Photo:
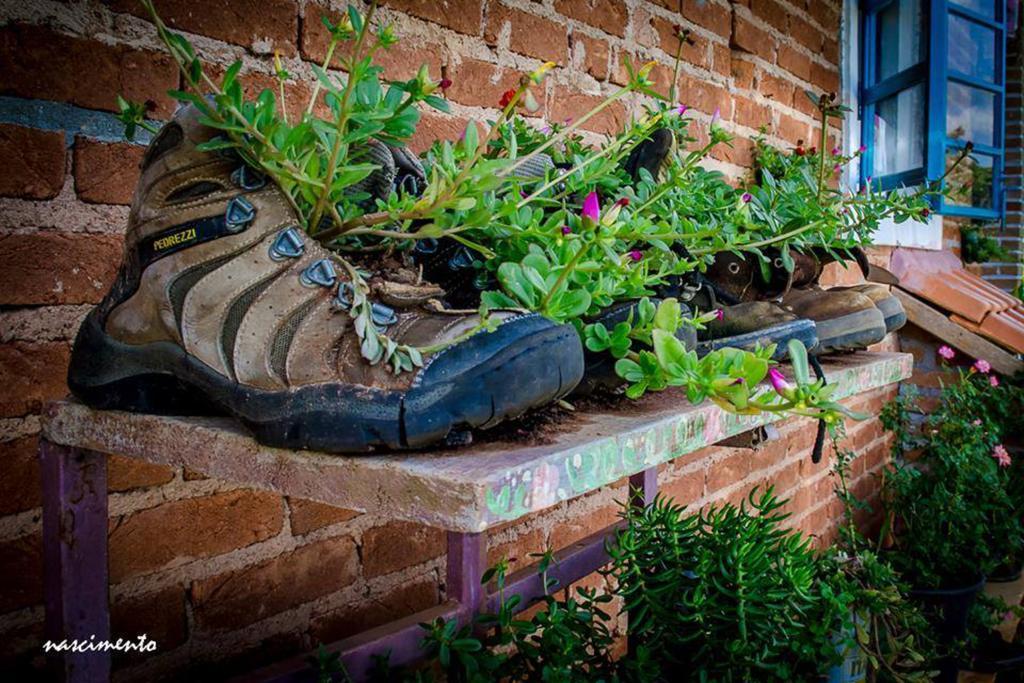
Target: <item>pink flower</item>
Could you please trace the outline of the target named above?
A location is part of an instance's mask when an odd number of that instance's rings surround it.
[[[572,229],[567,225],[563,225],[561,228],[561,233],[564,235],[568,235],[572,233]]]
[[[633,250],[628,253],[628,256],[632,261],[637,262],[641,261],[643,257],[643,253],[638,250]]]
[[[684,104],[679,104],[674,110],[677,115],[681,117],[685,114],[688,109],[688,106]]]
[[[795,388],[793,385],[789,384],[784,375],[779,369],[774,367],[769,369],[768,374],[769,381],[776,392],[784,398],[790,398]]]
[[[989,362],[983,359],[978,359],[974,364],[974,368],[979,372],[985,374],[989,373],[991,370],[991,366]]]
[[[721,321],[724,320],[724,309],[718,309],[713,312],[717,321]]]
[[[975,419],[972,423],[973,426],[981,426],[982,422],[980,419]]]
[[[1006,449],[1002,444],[998,444],[993,449],[991,455],[997,462],[1000,467],[1004,468],[1008,467],[1012,464],[1012,460]]]
[[[831,151],[832,156],[838,156],[840,155],[840,151],[839,147],[834,147]]]
[[[624,197],[617,200],[616,204],[621,207],[624,207],[629,206],[630,202],[629,198]]]
[[[446,90],[453,85],[452,79],[444,78],[440,80],[438,85],[442,90]]]
[[[999,380],[996,375],[990,375],[988,379],[989,381],[990,386],[994,387],[998,387],[1000,384]]]
[[[937,351],[939,356],[946,360],[952,360],[955,356],[955,352],[947,345],[941,345]]]
[[[595,226],[600,221],[600,209],[598,196],[595,191],[591,191],[586,197],[583,203],[581,216],[586,224],[588,222]]]
[[[741,196],[741,200],[745,203],[749,203],[751,200],[752,202],[753,197],[750,193],[746,192]]]
[[[710,121],[709,128],[713,128],[717,127],[720,121],[721,115],[720,111],[720,107],[716,107],[714,111]]]
[[[863,154],[867,149],[866,145],[861,144],[858,150],[859,153]]]

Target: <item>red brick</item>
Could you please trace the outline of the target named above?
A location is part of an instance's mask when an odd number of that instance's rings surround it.
[[[813,1],[807,3],[807,9],[812,18],[824,29],[827,35],[838,35],[840,28],[840,17],[838,12],[826,2]]]
[[[580,119],[582,115],[594,109],[604,98],[561,89],[553,99],[551,106],[550,121],[563,121],[570,118],[574,120]],[[627,119],[627,112],[621,102],[617,101],[611,104],[604,110],[587,121],[580,127],[602,134],[615,134],[621,131]]]
[[[199,5],[192,0],[155,0],[154,5],[162,21],[172,28],[214,38],[233,44],[251,48],[256,52],[268,54],[276,50],[287,56],[294,56],[298,31],[298,6],[293,0],[207,0]],[[114,0],[112,8],[118,12],[128,12],[149,20],[149,14],[135,0]]]
[[[0,381],[5,389],[0,400],[0,415],[7,417],[39,413],[47,402],[67,395],[66,378],[70,349],[65,342],[15,342],[0,345]]]
[[[778,77],[773,74],[761,71],[758,77],[758,82],[757,91],[766,98],[771,99],[780,104],[791,106],[794,100],[795,86],[792,82],[786,79]]]
[[[779,48],[778,57],[778,65],[805,81],[810,81],[812,72],[812,63],[811,59],[802,53],[785,44],[781,44]]]
[[[599,29],[607,33],[621,37],[625,36],[625,28],[628,22],[628,10],[624,0],[556,0],[555,5],[556,11],[563,15]]]
[[[703,469],[689,472],[673,480],[660,485],[660,492],[666,497],[672,499],[678,504],[687,505],[701,498],[704,492],[705,473]]]
[[[437,113],[423,112],[416,131],[409,141],[409,148],[418,154],[425,152],[436,140],[446,140],[453,141],[459,139],[466,128],[468,122],[465,118]]]
[[[603,80],[607,78],[609,73],[608,67],[610,50],[608,42],[579,33],[573,33],[572,38],[573,44],[582,46],[583,54],[583,69],[597,80]]]
[[[146,594],[116,601],[111,608],[111,632],[117,637],[132,639],[144,634],[148,639],[156,642],[160,652],[168,651],[184,643],[187,637],[187,628],[185,608],[185,592],[182,586],[174,585]],[[145,653],[134,653],[128,657],[123,654],[115,654],[115,662],[124,660],[140,661],[152,655]]]
[[[139,167],[145,150],[142,146],[125,143],[106,143],[79,136],[76,140],[74,150],[74,165],[75,187],[78,198],[90,203],[129,205],[131,201],[140,174]]]
[[[707,0],[681,0],[683,16],[688,20],[723,37],[729,37],[731,30],[732,11],[730,7]]]
[[[562,65],[567,63],[568,56],[566,27],[549,19],[500,4],[490,4],[483,33],[485,40],[491,46],[497,45],[499,37],[507,25],[510,31],[509,48],[515,52],[546,61],[553,61]]]
[[[839,74],[837,69],[830,67],[825,67],[818,64],[814,63],[811,68],[810,82],[819,89],[825,92],[838,92],[839,88]]]
[[[454,82],[448,91],[449,97],[455,101],[465,105],[497,108],[504,92],[517,87],[522,74],[498,65],[468,57],[464,57],[458,65],[448,65],[448,77]],[[541,89],[534,88],[535,94],[541,104],[543,99]]]
[[[784,34],[788,31],[788,20],[786,8],[775,0],[751,0],[750,6],[753,14]]]
[[[362,551],[364,574],[370,578],[383,575],[425,562],[441,555],[445,549],[445,534],[439,529],[406,521],[394,521],[365,531],[362,540],[363,544]]]
[[[35,533],[0,542],[0,576],[4,576],[4,589],[0,593],[0,615],[5,613],[42,603],[43,597],[43,571],[41,534]]]
[[[39,507],[41,503],[40,477],[37,452],[38,439],[34,435],[0,443],[0,471],[4,472],[0,479],[0,516],[12,514]]]
[[[46,131],[9,124],[0,124],[0,158],[4,159],[5,166],[4,173],[0,175],[0,195],[28,199],[47,199],[55,197],[63,187],[65,166],[65,146],[63,133]]]
[[[461,33],[473,35],[479,35],[482,17],[482,0],[385,0],[384,4],[398,10],[425,20],[440,24]]]
[[[683,45],[681,60],[688,64],[704,68],[710,68],[708,53],[708,43],[707,39],[697,34],[690,34],[688,42]],[[674,28],[675,23],[659,16],[651,17],[651,23],[658,36],[660,48],[674,58],[679,48],[680,41]]]
[[[518,533],[509,541],[489,543],[487,550],[487,566],[493,566],[503,559],[508,560],[511,570],[515,571],[533,564],[538,560],[529,556],[532,554],[541,553],[545,550],[545,532],[541,529],[534,529]]]
[[[192,584],[191,590],[197,626],[204,630],[230,629],[258,621],[342,589],[354,582],[357,577],[359,560],[354,539],[347,536],[312,543],[258,564],[197,581]]]
[[[279,533],[283,522],[282,500],[279,496],[264,492],[241,490],[164,503],[111,521],[110,538],[110,579],[115,582],[159,569],[174,562],[215,556],[265,540]]]
[[[552,549],[563,549],[617,522],[620,518],[621,506],[616,503],[610,503],[595,510],[584,513],[579,513],[568,521],[559,522],[551,531],[549,545]],[[622,495],[618,499],[620,500],[626,496]]]
[[[815,53],[820,53],[825,42],[825,35],[819,30],[800,16],[795,14],[791,14],[789,20],[789,35],[803,45]]]
[[[174,469],[166,465],[151,463],[135,458],[113,455],[109,455],[108,460],[108,492],[120,492],[166,484],[174,478]]]
[[[774,53],[777,40],[766,31],[758,27],[746,18],[737,15],[734,22],[735,26],[731,38],[731,44],[733,48],[756,55],[769,62],[774,61]]]
[[[712,45],[713,63],[713,68],[715,72],[723,76],[728,77],[732,75],[733,51],[726,45],[715,43]],[[737,85],[739,87],[745,87]]]
[[[707,478],[707,490],[709,494],[732,485],[745,479],[751,471],[751,465],[752,451],[748,449],[730,449],[723,449],[725,456],[717,461],[709,463]]]
[[[735,88],[752,89],[754,86],[755,66],[752,62],[732,56],[730,62],[730,71]]]
[[[304,535],[321,528],[353,519],[361,514],[356,511],[329,505],[313,501],[289,497],[288,502],[290,510],[290,521],[292,533],[296,535]]]
[[[741,125],[756,129],[762,126],[770,124],[771,120],[771,110],[768,106],[754,102],[754,101],[744,97],[737,96],[734,100],[734,105],[735,109],[733,119]]]
[[[732,98],[729,92],[723,88],[700,78],[691,77],[683,73],[680,78],[679,87],[679,100],[691,108],[711,115],[716,108],[720,109],[721,116],[728,121],[731,117]]]
[[[120,235],[100,234],[40,232],[38,233],[0,235],[0,305],[69,304],[98,303],[113,281],[121,259],[123,239]]]
[[[334,642],[363,632],[436,605],[440,602],[437,582],[433,575],[427,575],[394,588],[354,605],[346,605],[343,609],[321,615],[315,618],[310,625],[310,635],[315,642]]]
[[[0,71],[0,95],[5,95],[68,102],[85,108],[117,111],[116,98],[119,93],[130,100],[153,103],[153,114],[161,118],[167,118],[176,108],[165,91],[179,87],[178,69],[168,54],[103,43],[93,40],[64,35],[45,27],[14,24],[0,29],[0,64],[6,65]]]

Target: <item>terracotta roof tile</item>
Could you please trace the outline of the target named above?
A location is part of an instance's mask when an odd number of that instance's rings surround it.
[[[1019,300],[979,277],[963,269],[958,257],[949,251],[930,251],[900,248],[893,252],[890,269],[899,279],[901,288],[951,313],[950,319],[968,330],[982,335],[1018,353],[1024,353],[1024,306]]]

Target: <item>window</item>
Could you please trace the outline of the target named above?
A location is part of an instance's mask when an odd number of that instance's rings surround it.
[[[970,140],[974,145],[971,155],[946,177],[946,185],[954,194],[935,203],[938,213],[986,219],[998,218],[1002,212],[1001,179],[1003,159],[1005,60],[1005,0],[860,0],[860,51],[858,100],[861,123],[860,138],[866,148],[860,167],[860,181],[871,178],[885,189],[941,179]]]

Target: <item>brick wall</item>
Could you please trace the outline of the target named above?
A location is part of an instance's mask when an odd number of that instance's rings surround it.
[[[1006,151],[1005,172],[1005,221],[992,228],[992,233],[1009,255],[1004,261],[985,264],[982,268],[983,277],[1005,290],[1012,291],[1024,276],[1024,206],[1024,126],[1024,31],[1020,27],[1024,22],[1024,16],[1018,16],[1018,27],[1015,35],[1008,38],[1007,53],[1007,81],[1005,147]]]
[[[35,456],[39,414],[46,401],[62,396],[70,343],[83,316],[103,295],[116,270],[141,147],[123,142],[113,114],[116,93],[151,102],[156,116],[165,119],[174,109],[164,91],[179,85],[179,77],[132,0],[0,2],[0,156],[6,163],[0,178],[0,377],[8,388],[0,400],[0,601],[0,658],[26,668],[38,663],[42,621],[39,476]],[[147,633],[161,644],[159,656],[118,662],[126,677],[138,680],[190,668],[215,675],[301,650],[439,602],[443,595],[442,536],[423,527],[244,489],[191,472],[111,458],[111,586],[115,634]],[[507,85],[548,58],[561,65],[546,83],[540,114],[555,121],[575,115],[623,82],[623,59],[658,61],[653,77],[667,90],[674,50],[673,23],[691,29],[695,44],[687,48],[678,92],[702,123],[720,106],[724,125],[738,136],[734,147],[716,152],[715,165],[736,176],[750,163],[750,138],[765,124],[779,144],[811,138],[814,120],[804,87],[838,91],[839,0],[657,0],[388,0],[379,15],[395,24],[403,43],[383,57],[388,76],[409,77],[421,61],[452,79],[452,115],[426,114],[414,146],[421,150],[434,137],[457,137],[468,119],[488,116]],[[199,5],[183,0],[156,2],[168,23],[190,34],[203,58],[220,69],[241,58],[245,83],[255,89],[271,83],[271,54],[279,49],[289,71],[303,79],[288,92],[289,107],[298,107],[314,78],[308,62],[322,59],[326,44],[319,16],[342,6],[305,0],[213,0]],[[754,483],[774,482],[782,493],[793,496],[793,523],[828,538],[836,509],[826,468],[809,463],[810,424],[794,421],[783,428],[784,438],[755,452],[717,447],[688,456],[661,472],[665,489],[682,500],[699,503],[741,496]],[[580,538],[613,519],[622,485],[499,530],[490,539],[491,557],[516,556]],[[887,448],[877,420],[854,429],[860,489],[868,489]],[[612,129],[641,104],[634,98],[590,121],[595,134]],[[883,391],[859,398],[858,409],[873,412],[889,394]]]

